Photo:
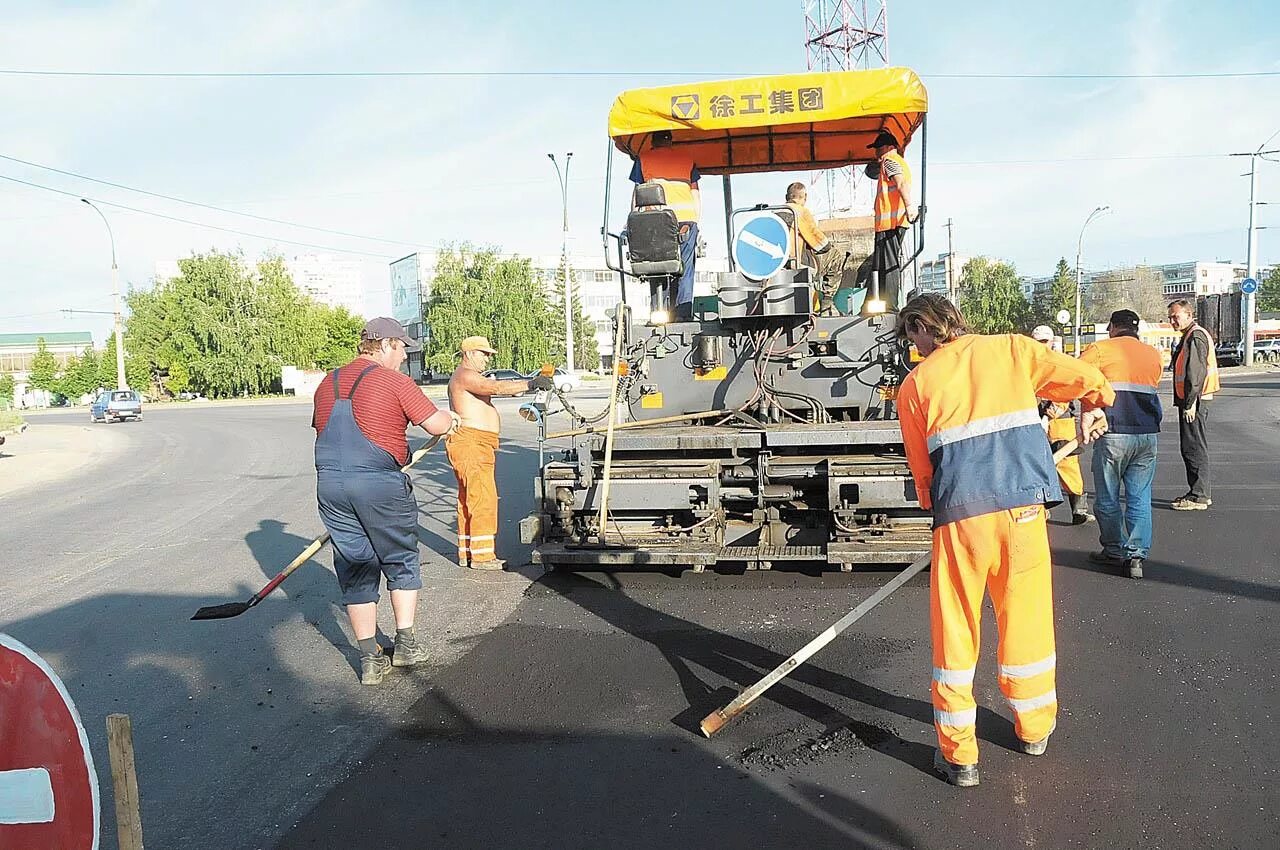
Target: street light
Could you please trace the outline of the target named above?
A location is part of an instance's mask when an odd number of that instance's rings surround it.
[[[1079,358],[1081,349],[1080,331],[1082,308],[1082,275],[1081,266],[1082,244],[1085,230],[1091,221],[1097,216],[1110,210],[1109,205],[1103,205],[1095,208],[1086,219],[1081,229],[1078,241],[1076,264],[1075,311],[1074,346],[1073,354]]]
[[[116,344],[117,387],[121,389],[128,389],[125,371],[125,362],[123,330],[120,295],[118,281],[118,271],[113,233],[108,220],[98,207],[83,197],[81,201],[89,206],[99,215],[107,229],[111,246],[112,260],[112,281],[114,305],[114,329]]]
[[[572,296],[567,249],[568,232],[567,203],[567,188],[569,168],[572,152],[568,152],[565,156],[563,173],[553,153],[547,155],[555,167],[561,190],[562,202],[562,253],[563,275],[563,291],[566,333],[566,368],[569,374],[575,374],[574,351],[574,340]]]

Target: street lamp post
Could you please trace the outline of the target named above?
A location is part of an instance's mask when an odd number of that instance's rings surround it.
[[[562,204],[562,247],[563,293],[566,331],[566,369],[571,374],[575,373],[572,294],[567,247],[569,229],[567,214],[567,188],[569,168],[572,152],[566,152],[563,173],[553,153],[547,155],[555,167],[561,190]]]
[[[111,246],[112,260],[112,277],[114,320],[114,330],[116,345],[117,387],[121,389],[128,389],[125,371],[125,361],[123,329],[120,294],[118,280],[118,271],[113,233],[108,220],[98,207],[87,199],[82,198],[81,201],[89,206],[99,215],[107,229]]]
[[[1259,158],[1265,158],[1266,154],[1280,153],[1280,149],[1272,150],[1264,150],[1269,143],[1279,135],[1279,130],[1253,152],[1248,154],[1232,154],[1233,156],[1246,155],[1250,157],[1250,188],[1247,247],[1246,276],[1255,279],[1259,277],[1258,262],[1256,213],[1258,180],[1257,170]],[[1246,366],[1253,366],[1253,348],[1256,330],[1254,323],[1254,293],[1243,293],[1241,298],[1242,364]]]
[[[1086,219],[1081,229],[1078,241],[1076,265],[1074,348],[1073,353],[1078,358],[1081,352],[1081,341],[1080,330],[1082,311],[1082,268],[1081,263],[1083,238],[1085,230],[1091,221],[1099,215],[1110,210],[1109,205],[1103,205],[1095,208]]]

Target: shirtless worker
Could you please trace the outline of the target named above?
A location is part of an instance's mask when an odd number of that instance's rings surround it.
[[[451,377],[448,388],[450,408],[461,420],[460,426],[449,438],[446,447],[447,455],[458,482],[457,532],[459,565],[479,570],[503,570],[506,564],[495,556],[495,543],[497,528],[498,495],[495,478],[495,454],[499,443],[500,417],[491,400],[495,396],[515,396],[528,392],[554,390],[553,377],[540,375],[530,380],[494,380],[483,376],[496,352],[485,337],[473,336],[462,340],[459,353],[461,361]]]

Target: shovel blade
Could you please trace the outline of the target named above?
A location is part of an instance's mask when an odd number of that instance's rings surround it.
[[[252,605],[247,602],[237,602],[218,605],[202,607],[192,616],[190,620],[207,620],[233,618],[247,611]]]

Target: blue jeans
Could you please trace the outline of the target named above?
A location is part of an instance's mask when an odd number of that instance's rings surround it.
[[[1130,434],[1108,433],[1095,441],[1092,458],[1092,468],[1096,493],[1094,510],[1099,526],[1101,544],[1104,553],[1117,558],[1148,558],[1152,539],[1152,486],[1156,470],[1157,434]],[[1123,514],[1120,503],[1122,482],[1125,494]]]

